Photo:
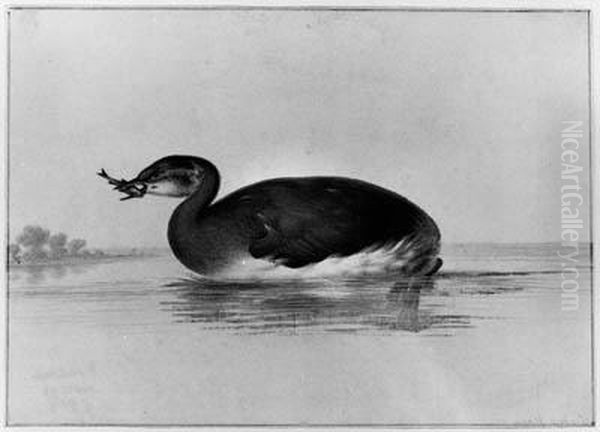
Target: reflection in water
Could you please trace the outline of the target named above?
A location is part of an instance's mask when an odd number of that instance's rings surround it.
[[[469,316],[436,314],[432,306],[420,306],[422,294],[433,292],[436,282],[435,278],[415,278],[402,280],[362,279],[262,282],[231,282],[197,279],[181,279],[166,285],[175,299],[161,302],[163,308],[171,312],[178,322],[200,323],[209,328],[234,330],[246,332],[312,331],[343,332],[362,332],[372,330],[419,332],[430,327],[459,328],[470,326]]]
[[[58,280],[62,279],[69,275],[74,275],[86,272],[90,267],[97,263],[85,262],[87,263],[69,264],[58,263],[42,264],[36,264],[13,266],[9,266],[8,270],[11,281],[24,281],[25,283],[34,285],[41,284],[47,281]]]

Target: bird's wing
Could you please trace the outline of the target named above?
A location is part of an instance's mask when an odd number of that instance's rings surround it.
[[[295,268],[320,261],[332,255],[345,256],[356,252],[372,243],[374,238],[368,227],[367,221],[359,206],[359,200],[354,199],[352,191],[341,191],[335,188],[322,188],[305,193],[301,191],[285,191],[257,208],[251,215],[254,236],[250,241],[249,252],[253,257],[271,260],[289,267]]]

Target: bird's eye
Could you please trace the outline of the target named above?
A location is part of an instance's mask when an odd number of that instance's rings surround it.
[[[157,185],[152,185],[151,184],[150,189],[156,189],[157,187]]]

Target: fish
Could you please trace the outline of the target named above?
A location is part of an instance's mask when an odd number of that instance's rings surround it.
[[[142,198],[146,193],[147,189],[147,185],[142,182],[138,181],[137,178],[131,180],[127,180],[123,179],[119,180],[110,176],[103,167],[97,174],[99,176],[107,180],[110,185],[114,186],[113,190],[116,190],[127,195],[119,199],[122,201],[134,198]]]

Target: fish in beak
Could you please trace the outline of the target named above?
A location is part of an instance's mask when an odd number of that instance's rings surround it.
[[[128,181],[124,179],[119,180],[115,178],[108,175],[104,169],[100,169],[102,170],[96,174],[107,180],[109,184],[114,186],[113,189],[125,194],[127,195],[119,199],[122,201],[134,198],[142,198],[146,193],[148,187],[146,183],[138,180],[137,178]]]

